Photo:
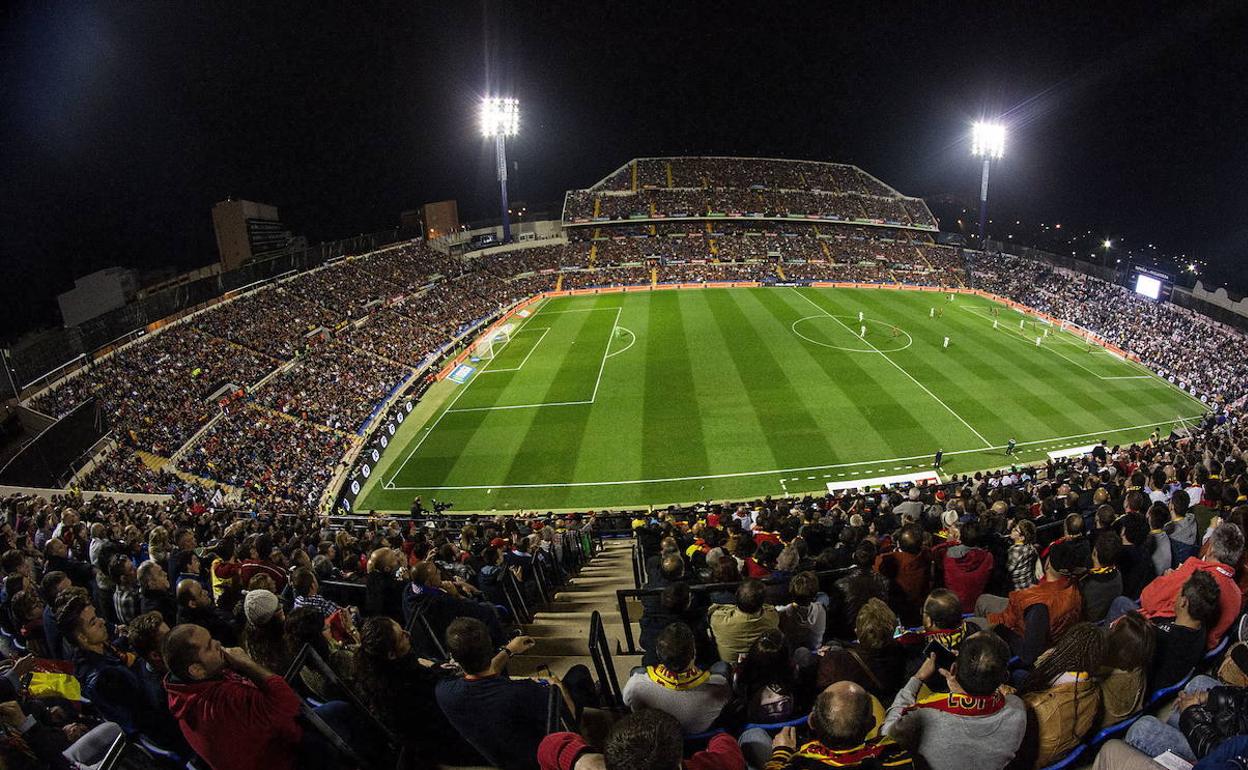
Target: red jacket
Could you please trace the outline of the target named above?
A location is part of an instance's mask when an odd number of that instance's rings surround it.
[[[1146,618],[1165,617],[1174,617],[1174,602],[1189,577],[1198,569],[1210,573],[1220,589],[1220,612],[1218,621],[1207,631],[1207,647],[1211,649],[1217,645],[1241,610],[1242,600],[1241,592],[1235,580],[1235,569],[1224,564],[1207,562],[1195,557],[1189,557],[1185,562],[1171,572],[1158,576],[1144,588],[1140,598],[1141,612]]]
[[[920,608],[930,590],[930,551],[924,547],[917,555],[898,550],[878,555],[875,562],[875,570],[896,584],[904,595],[907,601]]]
[[[979,548],[966,548],[959,544],[949,547],[943,561],[943,574],[945,586],[959,596],[964,614],[974,612],[975,603],[982,593],[992,573],[995,561],[993,556],[989,551]]]
[[[559,732],[548,735],[539,745],[537,758],[541,770],[572,770],[577,760],[585,753],[597,753],[577,734],[569,732]],[[719,732],[710,739],[707,749],[696,753],[684,760],[682,767],[686,770],[747,770],[743,754],[736,741],[725,732]]]
[[[1005,625],[1017,634],[1023,635],[1025,631],[1025,613],[1032,605],[1045,604],[1049,609],[1049,640],[1055,639],[1070,626],[1080,621],[1082,616],[1082,596],[1077,586],[1068,578],[1063,577],[1056,580],[1044,580],[1027,588],[1009,593],[1007,608],[999,613],[991,613],[986,617],[991,625]]]
[[[294,770],[303,729],[296,719],[300,712],[301,700],[281,676],[274,674],[259,685],[228,669],[222,678],[188,683],[184,683],[170,677],[165,682],[170,710],[191,747],[215,770]]]

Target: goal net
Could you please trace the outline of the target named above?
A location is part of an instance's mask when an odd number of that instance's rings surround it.
[[[488,333],[475,343],[473,354],[475,358],[486,360],[490,359],[510,341],[513,325],[505,324]]]

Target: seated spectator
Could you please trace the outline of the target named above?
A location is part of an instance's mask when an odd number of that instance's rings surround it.
[[[1026,767],[1043,768],[1065,755],[1087,736],[1096,725],[1100,707],[1100,690],[1094,678],[1105,662],[1105,636],[1101,629],[1091,623],[1081,622],[1072,626],[1057,639],[1057,644],[1041,657],[1018,691],[1028,709],[1028,730],[1019,754]]]
[[[299,609],[305,607],[312,607],[326,619],[341,609],[336,603],[320,595],[319,583],[312,569],[304,567],[299,567],[292,573],[291,582],[295,595],[293,609]]]
[[[190,623],[206,628],[215,640],[228,647],[237,646],[238,629],[233,616],[215,606],[210,593],[199,581],[191,578],[185,578],[178,583],[176,597],[178,605],[178,625]]]
[[[280,675],[260,665],[239,648],[226,649],[203,628],[189,624],[175,627],[164,640],[163,655],[169,670],[166,682],[169,706],[186,740],[213,770],[294,770],[298,768],[335,769],[349,766],[324,738],[300,720],[303,702]],[[314,709],[317,716],[347,741],[350,737],[348,705],[335,700]]]
[[[905,675],[905,658],[903,650],[894,639],[894,631],[899,623],[897,617],[883,601],[873,598],[865,604],[859,614],[856,625],[856,641],[844,648],[836,647],[823,650],[818,657],[816,687],[818,692],[837,682],[850,681],[859,684],[883,703],[891,702],[903,683]]]
[[[343,644],[331,639],[327,632],[327,621],[313,608],[306,607],[293,610],[288,616],[284,624],[288,656],[292,661],[306,644],[333,670],[341,682],[350,682],[355,672],[355,653],[359,643]],[[298,672],[302,682],[317,699],[322,701],[345,697],[345,693],[332,686],[317,668],[306,663]]]
[[[241,635],[241,646],[248,656],[267,669],[284,672],[289,662],[289,655],[285,644],[284,627],[286,616],[277,596],[271,591],[261,589],[248,591],[243,601],[245,622]]]
[[[1174,604],[1189,577],[1197,571],[1208,572],[1218,584],[1220,611],[1217,621],[1206,629],[1206,648],[1211,649],[1218,644],[1241,610],[1241,597],[1235,578],[1235,568],[1244,549],[1244,535],[1238,526],[1225,522],[1216,528],[1210,537],[1210,552],[1205,559],[1190,557],[1176,569],[1153,580],[1141,594],[1140,610],[1147,619],[1176,617]],[[1124,612],[1132,607],[1121,599],[1114,605]],[[1116,614],[1111,609],[1111,618]]]
[[[908,750],[884,735],[868,739],[875,726],[870,695],[859,685],[845,681],[830,686],[818,696],[808,722],[815,738],[798,746],[795,728],[787,727],[780,731],[771,742],[770,759],[766,761],[767,770],[822,770],[828,767],[872,769],[877,768],[897,768],[909,770],[916,766]],[[765,745],[756,731],[747,731],[741,738],[742,747],[750,767],[762,767],[763,761],[759,749]]]
[[[498,653],[484,623],[475,618],[459,618],[452,622],[446,633],[446,649],[466,674],[465,678],[441,680],[435,687],[436,701],[459,734],[491,764],[504,770],[529,770],[537,767],[537,749],[546,731],[549,686],[559,687],[569,714],[578,717],[586,688],[592,689],[592,679],[584,665],[574,666],[561,681],[552,674],[539,681],[512,679],[504,675],[508,659],[533,647],[533,638],[521,636],[512,640]]]
[[[1035,544],[1036,528],[1034,523],[1025,519],[1019,519],[1011,526],[1009,534],[1011,543],[1007,552],[1007,570],[1012,590],[1021,590],[1034,584],[1037,579],[1036,571],[1038,554]]]
[[[1169,500],[1169,521],[1163,526],[1171,547],[1172,557],[1170,567],[1177,568],[1189,558],[1196,556],[1199,548],[1198,537],[1198,525],[1195,515],[1189,508],[1192,503],[1186,490],[1176,490]]]
[[[40,582],[39,592],[44,601],[43,620],[43,631],[46,643],[47,654],[51,657],[57,659],[64,659],[69,657],[68,651],[64,648],[63,635],[56,623],[55,612],[59,595],[73,586],[65,572],[52,570],[46,572]]]
[[[748,723],[776,723],[791,720],[795,714],[806,713],[802,706],[812,699],[800,697],[796,668],[790,659],[784,636],[778,631],[767,631],[755,642],[738,668],[733,681],[733,689],[737,699],[744,707],[744,720]]]
[[[1107,530],[1099,533],[1094,540],[1092,554],[1092,568],[1080,579],[1079,588],[1083,603],[1083,618],[1088,621],[1098,622],[1105,618],[1112,601],[1123,594],[1123,578],[1116,566],[1121,545],[1120,537],[1116,532]]]
[[[1122,577],[1124,596],[1137,600],[1143,590],[1160,572],[1156,572],[1153,554],[1149,550],[1150,535],[1148,522],[1144,517],[1133,514],[1121,516],[1117,525],[1122,541],[1117,564]],[[1164,558],[1169,559],[1169,548],[1167,544]]]
[[[177,606],[175,598],[171,592],[169,579],[163,567],[155,560],[149,560],[139,565],[136,575],[141,594],[140,605],[140,612],[145,613],[153,611],[159,612],[170,627],[176,626]]]
[[[146,676],[151,680],[162,681],[167,672],[162,655],[163,642],[170,630],[159,613],[153,612],[137,616],[126,628],[126,636],[134,653],[142,660]]]
[[[434,692],[437,683],[452,676],[450,671],[430,661],[421,659],[413,651],[409,635],[392,619],[382,616],[367,619],[360,630],[360,645],[355,657],[355,672],[350,679],[360,697],[374,715],[418,755],[443,764],[478,764],[484,762],[477,753],[455,730],[437,703]]]
[[[0,764],[8,770],[32,769],[77,770],[99,766],[113,743],[123,732],[118,724],[106,721],[94,725],[87,719],[68,716],[60,705],[49,709],[44,699],[24,696],[19,688],[14,686],[13,680],[22,681],[35,667],[33,656],[25,656],[15,661],[4,661],[9,665],[0,681],[0,732],[4,732],[4,740],[0,741]]]
[[[827,611],[821,603],[815,601],[819,593],[819,582],[814,572],[806,571],[795,575],[789,580],[788,595],[791,603],[776,607],[779,618],[779,626],[790,649],[803,648],[811,652],[817,651],[822,644],[826,628]]]
[[[140,614],[142,600],[135,567],[130,558],[124,554],[116,554],[110,559],[109,574],[114,586],[113,597],[113,604],[117,622],[122,625],[127,625]]]
[[[1012,760],[1023,738],[1028,724],[1024,704],[1017,696],[1002,694],[1001,687],[1007,680],[1009,651],[1007,645],[991,632],[979,632],[968,637],[959,647],[956,661],[949,670],[938,670],[935,654],[930,655],[897,695],[889,709],[881,731],[924,760],[932,770],[960,770],[967,765],[967,746],[975,746],[975,767],[987,770],[1001,770]],[[920,687],[939,675],[950,691],[920,699]]]
[[[1109,727],[1137,713],[1143,708],[1148,689],[1148,670],[1153,658],[1156,634],[1153,627],[1138,613],[1132,612],[1124,615],[1111,624],[1105,640],[1105,661],[1097,676],[1101,694],[1102,710],[1098,729]]]
[[[735,604],[716,604],[709,607],[708,618],[720,660],[732,664],[747,652],[755,640],[765,631],[779,628],[779,619],[775,608],[764,604],[765,585],[757,580],[747,579],[737,587]]]
[[[848,575],[837,580],[835,586],[833,607],[839,607],[839,611],[830,611],[827,635],[840,639],[853,637],[858,616],[863,606],[872,598],[887,602],[890,589],[888,580],[872,568],[877,555],[875,545],[865,540],[857,544],[852,553],[853,564]]]
[[[82,594],[73,594],[63,599],[57,611],[57,622],[74,651],[73,659],[75,675],[81,684],[83,694],[108,720],[117,724],[128,733],[140,732],[164,748],[177,751],[186,745],[178,738],[178,731],[163,700],[160,680],[149,677],[136,654],[120,650],[111,643],[106,625]]]
[[[89,589],[94,583],[94,571],[90,564],[70,557],[68,547],[61,538],[52,538],[46,544],[44,550],[44,564],[45,570],[63,572],[68,576],[73,585]]]
[[[906,631],[897,636],[896,640],[906,652],[908,674],[916,671],[927,659],[926,650],[929,644],[936,643],[951,653],[956,651],[965,638],[975,631],[978,627],[968,625],[963,619],[960,598],[949,589],[934,589],[924,603],[921,628]],[[932,685],[933,689],[944,691],[943,687]]]
[[[974,519],[965,523],[959,530],[959,542],[951,544],[945,551],[942,567],[945,586],[961,599],[962,612],[973,613],[976,601],[982,593],[994,570],[994,556],[981,545],[984,539],[981,527]]]
[[[1166,526],[1170,521],[1170,509],[1168,503],[1155,503],[1149,507],[1147,514],[1149,529],[1147,544],[1150,558],[1154,567],[1154,576],[1163,574],[1173,567],[1174,561],[1172,543],[1166,531]]]
[[[1202,660],[1206,647],[1206,629],[1217,621],[1220,611],[1220,588],[1209,572],[1197,571],[1191,574],[1174,603],[1175,618],[1161,617],[1153,620],[1155,627],[1156,652],[1152,659],[1149,680],[1154,691],[1171,687],[1186,677]]]
[[[418,607],[423,607],[425,615],[435,634],[442,635],[456,617],[472,617],[478,619],[486,625],[496,646],[501,646],[505,641],[505,636],[494,606],[466,599],[468,595],[479,594],[478,590],[461,580],[443,581],[438,567],[431,561],[422,561],[411,570],[412,580],[403,598],[403,615],[405,622],[410,620]]]
[[[984,594],[977,603],[976,613],[985,620],[979,625],[993,629],[1004,638],[1025,665],[1030,666],[1044,649],[1080,619],[1082,612],[1082,600],[1078,588],[1069,576],[1079,569],[1078,550],[1055,546],[1045,561],[1045,579],[1033,586],[1011,593],[1007,599]]]
[[[928,550],[923,544],[923,530],[917,525],[912,524],[903,527],[898,538],[896,550],[881,554],[875,559],[874,569],[889,581],[891,590],[889,604],[896,609],[903,624],[912,626],[919,622],[922,604],[930,589],[931,560]]]
[[[604,751],[600,754],[595,752],[578,733],[556,732],[544,737],[538,749],[538,762],[541,770],[690,770],[745,770],[745,761],[738,743],[727,732],[719,732],[710,738],[707,747],[684,760],[684,741],[678,721],[667,713],[649,708],[629,715],[614,724],[606,739]]]
[[[622,687],[624,704],[635,710],[642,708],[654,708],[675,716],[687,734],[703,732],[713,724],[732,696],[728,665],[721,661],[709,670],[703,670],[695,664],[695,642],[692,630],[684,623],[677,621],[667,626],[660,634],[656,645],[659,661],[657,665],[635,668]]]
[[[696,647],[696,662],[704,667],[709,666],[718,660],[716,649],[710,637],[709,627],[705,608],[693,606],[693,599],[688,583],[683,581],[671,584],[663,588],[658,606],[653,610],[648,606],[643,608],[641,623],[641,644],[644,651],[642,666],[652,666],[659,662],[657,647],[658,638],[663,629],[676,622],[685,623],[693,631]]]
[[[1149,757],[1156,757],[1168,751],[1185,761],[1195,763],[1210,754],[1219,744],[1248,735],[1248,688],[1225,686],[1212,677],[1200,675],[1192,679],[1178,696],[1171,712],[1165,721],[1146,714],[1132,724],[1124,737],[1125,742]]]

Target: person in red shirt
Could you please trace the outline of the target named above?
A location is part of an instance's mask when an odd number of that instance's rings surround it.
[[[302,701],[285,680],[254,661],[240,648],[224,648],[204,627],[184,623],[171,630],[163,645],[163,656],[169,671],[165,684],[170,710],[191,747],[214,770],[294,770],[300,768],[343,770],[350,767],[324,739],[301,722]],[[349,704],[333,700],[316,709],[314,713],[348,741]]]
[[[874,570],[889,580],[892,590],[889,603],[898,613],[903,624],[913,627],[920,622],[922,605],[930,589],[930,553],[923,543],[923,531],[917,524],[911,524],[903,527],[898,537],[898,550],[881,554],[875,560]]]
[[[1206,643],[1209,650],[1217,646],[1241,610],[1242,596],[1235,579],[1236,567],[1244,550],[1245,540],[1243,531],[1236,524],[1224,522],[1215,529],[1210,537],[1208,555],[1204,558],[1190,557],[1177,568],[1156,578],[1145,587],[1140,598],[1140,610],[1146,618],[1172,618],[1176,615],[1174,604],[1188,578],[1197,570],[1208,572],[1213,576],[1220,590],[1220,611],[1217,621],[1209,626]],[[1110,618],[1121,612],[1120,599],[1111,607]]]
[[[667,713],[651,709],[644,709],[626,717],[615,724],[605,742],[605,750],[601,753],[593,749],[577,733],[557,732],[546,736],[538,747],[538,760],[541,770],[697,770],[745,770],[746,762],[737,741],[725,732],[718,733],[711,738],[706,749],[682,760],[683,738],[679,722]]]

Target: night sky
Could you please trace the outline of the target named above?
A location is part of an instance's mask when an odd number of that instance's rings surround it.
[[[1215,277],[1248,287],[1240,274],[1248,254],[1248,3],[866,3],[584,2],[486,3],[449,0],[398,3],[120,1],[3,3],[0,22],[0,337],[60,321],[53,298],[77,276],[109,265],[191,268],[216,260],[209,207],[229,195],[276,204],[286,222],[313,242],[395,226],[400,211],[434,200],[455,197],[466,220],[496,216],[492,152],[475,127],[476,102],[488,90],[521,98],[521,134],[510,146],[513,197],[535,210],[561,201],[564,189],[589,185],[634,156],[673,154],[758,155],[853,162],[907,194],[976,200],[979,167],[969,156],[968,124],[979,117],[1001,115],[1010,126],[1006,158],[993,173],[991,203],[995,218],[1055,223],[1207,260]]]

